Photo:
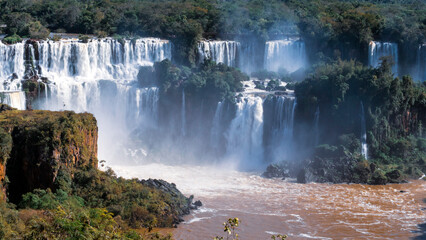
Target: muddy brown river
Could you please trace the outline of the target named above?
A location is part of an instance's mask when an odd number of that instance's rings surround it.
[[[240,239],[251,239],[255,240],[270,239],[271,235],[279,233],[288,235],[290,239],[409,239],[420,235],[418,225],[426,222],[426,181],[417,180],[404,184],[394,184],[383,186],[374,186],[354,184],[299,184],[289,180],[283,181],[279,179],[264,179],[257,173],[245,173],[219,168],[188,166],[168,166],[160,164],[151,164],[142,166],[112,166],[119,176],[143,178],[159,178],[175,183],[184,194],[192,195],[203,202],[203,206],[184,218],[185,222],[181,223],[178,228],[172,231],[174,238],[188,240],[211,239],[218,235],[223,237],[222,223],[231,217],[238,217],[241,222],[238,232]]]

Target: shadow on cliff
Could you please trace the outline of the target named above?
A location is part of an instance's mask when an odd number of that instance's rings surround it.
[[[413,232],[420,234],[419,236],[413,238],[413,240],[426,240],[426,223],[423,223],[418,225],[418,230]],[[424,200],[423,198],[423,203],[425,203],[426,205],[426,197]],[[421,210],[426,211],[426,207]]]

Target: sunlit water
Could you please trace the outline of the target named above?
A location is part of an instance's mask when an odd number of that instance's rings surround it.
[[[128,178],[160,178],[175,183],[182,192],[187,195],[192,194],[203,202],[203,207],[193,212],[184,218],[185,222],[181,223],[173,232],[174,239],[211,239],[217,235],[223,235],[222,224],[229,217],[239,217],[242,223],[238,230],[241,239],[270,239],[271,234],[280,233],[286,234],[292,239],[408,239],[417,235],[417,226],[426,220],[425,205],[422,198],[426,198],[426,182],[421,180],[416,181],[406,184],[395,184],[383,186],[373,186],[353,184],[298,184],[291,181],[283,181],[279,179],[267,179],[260,177],[258,173],[244,173],[225,169],[227,167],[169,166],[158,164],[151,164],[140,166],[112,166],[118,175]]]

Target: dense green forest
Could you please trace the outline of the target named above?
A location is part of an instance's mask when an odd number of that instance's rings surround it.
[[[400,43],[403,49],[411,50],[426,39],[426,4],[422,0],[402,1],[376,1],[274,0],[269,1],[253,0],[236,0],[232,1],[206,0],[164,0],[160,1],[146,0],[68,0],[64,1],[54,0],[1,0],[0,5],[0,20],[8,26],[2,30],[7,34],[36,38],[46,38],[49,32],[63,32],[85,34],[94,34],[98,36],[112,36],[116,34],[127,36],[143,36],[160,37],[172,40],[176,47],[174,57],[179,62],[187,65],[195,63],[197,41],[202,38],[232,39],[244,36],[265,40],[272,39],[285,35],[302,35],[310,51],[316,53],[311,55],[312,60],[326,60],[340,57],[346,59],[363,57],[361,49],[367,49],[369,41],[375,39]]]
[[[319,121],[319,141],[312,155],[308,158],[307,171],[313,171],[314,179],[306,179],[301,181],[340,182],[354,182],[380,184],[391,182],[398,182],[407,177],[419,178],[426,170],[426,149],[425,130],[423,126],[426,121],[426,84],[414,83],[410,77],[396,78],[392,75],[390,59],[384,58],[380,67],[376,69],[367,67],[353,61],[339,61],[332,64],[325,64],[317,67],[306,80],[296,85],[295,92],[298,100],[297,117],[300,129],[297,135],[304,136],[315,130],[302,128],[311,122],[316,110],[320,109],[322,117]],[[361,154],[360,136],[361,130],[361,104],[363,105],[366,117],[367,140],[369,148],[369,158],[367,162]]]

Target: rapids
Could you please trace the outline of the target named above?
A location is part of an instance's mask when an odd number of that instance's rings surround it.
[[[159,178],[175,183],[182,192],[188,195],[192,194],[203,202],[203,206],[184,218],[184,222],[179,225],[177,229],[171,230],[175,238],[188,240],[211,239],[217,235],[223,236],[222,223],[231,217],[237,217],[242,221],[238,231],[241,239],[266,240],[274,233],[286,234],[292,239],[405,239],[418,235],[417,225],[424,222],[426,215],[424,202],[426,187],[426,181],[419,180],[404,184],[393,184],[382,186],[376,186],[353,184],[297,184],[290,180],[283,181],[279,179],[267,179],[260,177],[258,173],[247,173],[230,170],[227,165],[213,167],[203,166],[171,166],[160,164],[147,164],[149,165],[131,166],[115,165],[111,166],[119,176],[130,178]]]

